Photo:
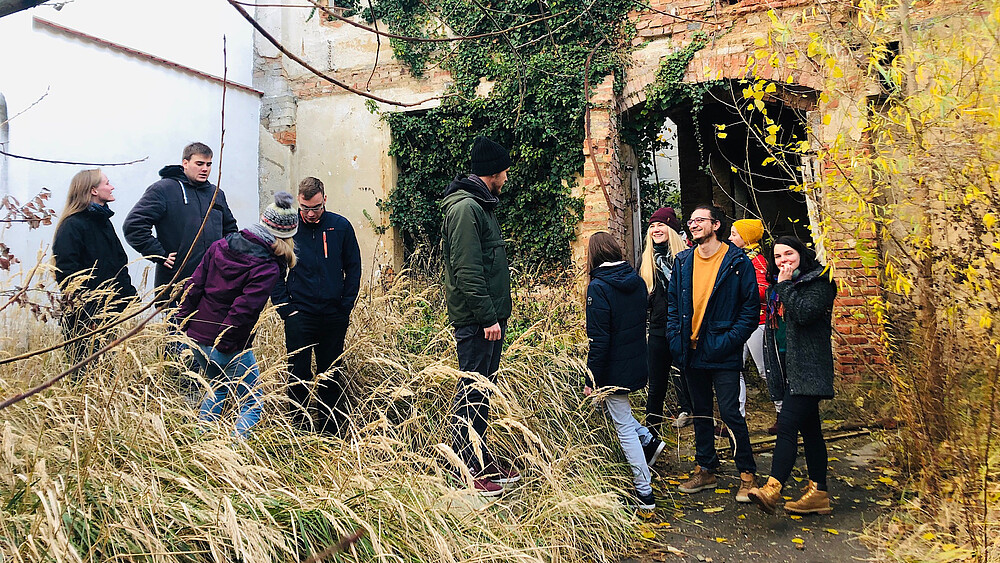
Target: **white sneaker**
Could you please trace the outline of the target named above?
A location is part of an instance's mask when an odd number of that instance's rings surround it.
[[[693,421],[689,413],[683,410],[676,418],[672,425],[676,428],[681,428],[686,426],[692,423]]]

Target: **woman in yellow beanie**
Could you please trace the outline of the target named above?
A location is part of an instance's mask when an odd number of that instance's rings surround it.
[[[760,324],[745,344],[743,359],[745,364],[748,355],[752,357],[760,375],[765,375],[764,360],[764,340],[766,293],[768,285],[766,278],[767,262],[765,258],[760,252],[760,242],[764,233],[764,226],[761,220],[755,219],[740,219],[733,223],[729,240],[738,247],[744,249],[753,264],[755,269],[761,303]],[[740,398],[741,410],[745,410],[745,384],[741,378],[741,393]],[[780,412],[781,400],[774,401],[776,411]],[[769,430],[770,434],[775,434],[776,429],[773,425]]]

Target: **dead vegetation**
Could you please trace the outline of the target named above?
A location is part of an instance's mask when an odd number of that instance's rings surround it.
[[[301,561],[360,531],[363,535],[338,561],[608,561],[627,551],[634,536],[634,516],[620,501],[629,484],[602,419],[577,391],[584,364],[579,307],[568,292],[517,306],[533,315],[514,324],[494,397],[492,435],[497,450],[521,466],[525,479],[497,501],[488,504],[448,481],[447,416],[456,378],[452,337],[443,313],[440,288],[401,277],[388,292],[364,300],[355,311],[345,363],[352,388],[354,429],[343,440],[293,431],[285,416],[283,337],[277,314],[269,310],[261,319],[256,346],[266,389],[265,414],[251,439],[235,442],[225,421],[203,432],[167,374],[178,366],[161,354],[169,338],[164,322],[151,327],[90,365],[78,383],[67,381],[4,410],[0,438],[0,551],[11,561],[103,561],[118,558],[154,561]],[[2,348],[8,356],[61,339],[55,323],[43,324],[14,309],[4,312]],[[59,351],[0,366],[0,388],[7,395],[34,385],[65,368]]]

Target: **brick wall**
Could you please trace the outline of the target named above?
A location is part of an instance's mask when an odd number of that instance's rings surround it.
[[[256,57],[255,62],[253,83],[263,91],[260,114],[261,125],[280,143],[287,146],[294,147],[296,140],[296,115],[297,99],[289,88],[280,57]]]
[[[801,11],[802,7],[814,3],[808,0],[769,2],[751,0],[725,5],[718,0],[651,0],[650,9],[632,13],[637,29],[635,60],[627,74],[625,87],[620,100],[605,100],[599,88],[592,99],[618,111],[626,111],[644,101],[644,87],[653,82],[661,59],[690,42],[698,31],[712,36],[708,45],[696,54],[685,77],[686,82],[758,77],[806,88],[820,89],[822,77],[808,70],[816,66],[802,57],[794,66],[799,70],[781,70],[767,60],[753,60],[757,39],[767,36],[768,9]],[[874,366],[885,364],[885,351],[878,339],[868,302],[880,292],[876,275],[864,272],[855,250],[856,242],[846,233],[830,233],[827,248],[838,268],[835,275],[842,288],[834,306],[834,347],[836,368],[841,377],[855,381]],[[580,226],[580,244],[584,244],[593,232],[610,228],[624,237],[626,230],[610,215],[595,172],[588,158],[581,184],[586,206],[584,222]],[[595,108],[592,112],[592,141],[605,178],[617,167],[616,142],[612,113]],[[612,196],[612,203],[623,201],[629,184],[622,185],[620,173],[615,187],[623,192]],[[684,166],[699,166],[693,158],[681,159],[681,177],[684,184]],[[685,185],[685,193],[704,192],[709,186]],[[795,29],[805,39],[812,30],[808,23]],[[819,210],[835,211],[836,202],[820,202]],[[789,99],[781,101],[797,107],[806,102]],[[574,254],[578,264],[583,264],[582,253],[577,248]],[[835,100],[832,108],[817,108],[822,112],[837,109]],[[834,14],[834,20],[842,20],[846,13]],[[693,139],[678,140],[682,147]],[[806,105],[815,104],[815,97],[810,97]],[[585,146],[584,151],[587,155],[592,148]],[[704,176],[688,174],[689,178]]]
[[[747,64],[758,48],[754,42],[767,35],[769,9],[796,15],[816,0],[745,0],[729,4],[724,0],[645,0],[650,8],[633,12],[637,33],[633,63],[628,70],[622,96],[614,96],[612,77],[591,86],[590,136],[582,148],[585,158],[584,171],[573,194],[584,198],[584,214],[572,252],[575,265],[583,266],[589,235],[602,229],[612,232],[631,255],[633,197],[627,159],[631,151],[620,144],[616,127],[621,114],[644,101],[644,88],[653,81],[661,59],[690,42],[696,32],[710,35],[710,43],[695,56],[684,79],[689,82],[759,77],[807,88],[819,88],[821,77],[809,71],[815,64],[802,56],[794,65],[798,70],[780,70],[766,59]],[[835,351],[839,374],[857,378],[867,367],[884,362],[884,352],[874,339],[867,299],[879,294],[877,279],[863,272],[854,250],[855,241],[846,233],[831,233],[827,250],[836,257],[837,275],[844,287],[838,297],[835,313]],[[309,75],[284,81],[279,62],[277,68],[266,61],[257,67],[260,75],[284,85],[272,92],[266,89],[261,123],[282,143],[295,144],[294,108],[297,101],[344,94],[341,90],[321,79]],[[451,80],[446,72],[432,68],[423,78],[413,77],[404,66],[389,57],[380,61],[373,76],[370,63],[332,69],[328,73],[355,88],[394,92],[410,99],[423,93],[440,92]],[[850,4],[822,1],[835,23],[850,17]],[[345,23],[320,20],[317,26],[332,34],[349,32]],[[797,24],[794,31],[805,40],[814,25],[829,25],[820,21]],[[820,213],[829,212],[836,202],[820,201]],[[819,113],[837,109],[821,107]],[[782,100],[793,105],[795,100]]]
[[[618,239],[627,255],[631,255],[631,222],[630,181],[620,162],[617,144],[617,120],[619,112],[613,89],[614,77],[608,76],[600,85],[592,85],[590,101],[591,107],[589,122],[590,138],[584,142],[583,152],[585,156],[583,176],[578,183],[574,195],[584,199],[584,220],[578,225],[577,238],[572,249],[574,263],[581,268],[585,267],[586,255],[586,246],[592,234],[599,231],[608,231]]]

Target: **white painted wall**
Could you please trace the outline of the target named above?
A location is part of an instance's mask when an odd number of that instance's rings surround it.
[[[220,156],[222,86],[210,80],[33,25],[34,16],[220,77],[224,69],[222,46],[226,36],[228,79],[248,85],[252,82],[253,30],[226,2],[199,0],[74,0],[59,11],[45,5],[0,19],[0,92],[5,96],[10,117],[8,151],[20,155],[85,162],[119,162],[148,157],[143,163],[103,169],[116,188],[113,221],[121,237],[121,222],[148,185],[159,179],[157,171],[166,164],[179,164],[183,147],[191,141],[203,141],[215,150],[215,169],[210,180],[216,182],[221,171],[221,185],[241,228],[258,220],[258,139],[260,98],[255,94],[228,88],[225,103],[225,146]],[[86,167],[37,163],[9,158],[6,190],[24,203],[45,186],[53,192],[52,207],[60,214],[71,176]],[[29,231],[24,225],[16,225],[0,233],[0,238],[30,267],[39,248],[50,244],[55,226]],[[137,286],[146,263],[126,245]],[[48,90],[47,96],[20,116],[14,116],[38,100]]]

